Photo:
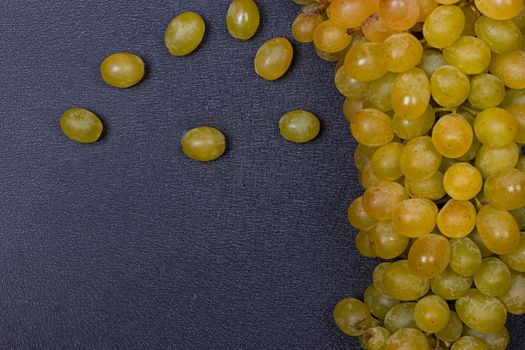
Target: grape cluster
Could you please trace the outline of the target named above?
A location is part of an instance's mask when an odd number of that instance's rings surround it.
[[[362,301],[350,297],[339,302],[334,309],[335,322],[343,333],[357,337],[364,348],[370,350],[480,349],[497,350],[507,349],[510,335],[505,327],[508,314],[525,314],[525,232],[525,162],[519,148],[525,141],[525,44],[522,33],[525,27],[524,0],[293,0],[304,6],[292,25],[292,35],[299,42],[312,43],[320,57],[336,63],[335,86],[346,98],[342,109],[358,145],[353,156],[365,193],[348,206],[348,221],[359,232],[354,240],[362,256],[389,260],[378,265]]]

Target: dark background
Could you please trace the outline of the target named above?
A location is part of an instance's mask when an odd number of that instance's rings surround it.
[[[347,295],[362,296],[375,262],[359,257],[354,248],[353,233],[345,219],[347,203],[360,192],[351,156],[353,145],[341,112],[342,99],[333,85],[333,65],[320,60],[311,47],[294,43],[296,57],[291,71],[280,81],[266,82],[254,74],[253,59],[259,46],[268,39],[279,36],[291,37],[289,28],[299,8],[289,0],[258,0],[263,20],[258,34],[248,43],[232,39],[225,28],[225,15],[229,1],[152,0],[74,1],[61,0],[4,0],[0,6],[0,328],[0,349],[357,349],[357,343],[339,333],[330,316],[334,304]],[[207,34],[201,48],[186,58],[171,57],[163,44],[164,29],[175,15],[188,10],[199,12],[207,21]],[[97,69],[104,57],[119,50],[138,53],[147,63],[148,75],[140,85],[128,90],[118,90],[103,84]],[[213,125],[228,135],[228,154],[211,164],[201,164],[185,158],[178,147],[183,132],[198,125]],[[61,112],[73,107],[89,108],[102,118],[108,133],[100,143],[82,146],[67,139],[58,128]],[[287,111],[300,108],[315,112],[322,120],[323,132],[315,141],[304,145],[290,144],[278,135],[277,120]]]

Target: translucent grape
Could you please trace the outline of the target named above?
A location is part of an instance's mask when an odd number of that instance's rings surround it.
[[[454,271],[448,266],[445,271],[431,280],[431,288],[433,293],[441,297],[446,300],[455,300],[465,295],[472,285],[473,281],[472,277],[461,276]]]
[[[382,77],[370,83],[370,84],[367,96],[367,101],[375,108],[385,112],[392,110],[391,97],[391,93],[395,79],[396,79],[396,75],[392,73],[387,73]]]
[[[335,23],[344,28],[355,28],[360,27],[366,18],[372,13],[367,5],[367,1],[359,0],[332,0],[329,7],[330,15],[331,20]]]
[[[367,213],[373,218],[380,221],[390,220],[393,210],[399,203],[408,198],[407,194],[402,185],[395,182],[385,181],[381,181],[369,187],[365,192],[363,196],[363,205]]]
[[[392,122],[392,119],[386,114],[378,110],[372,109],[363,109],[355,114],[350,122],[351,128],[351,132],[354,138],[360,143],[367,146],[376,147],[389,143],[394,137]]]
[[[512,89],[525,89],[525,52],[518,50],[512,51],[495,56],[492,61],[490,67],[490,72],[500,78],[506,86]]]
[[[494,19],[503,20],[510,19],[518,15],[523,8],[523,0],[508,0],[504,1],[496,0],[475,0],[475,3],[478,10],[486,16]]]
[[[370,328],[372,321],[371,315],[365,304],[359,300],[352,298],[346,298],[339,302],[334,309],[333,314],[336,324],[342,332],[350,336],[359,336],[363,334],[366,329]]]
[[[418,181],[427,179],[433,176],[438,170],[440,166],[442,157],[433,146],[431,137],[425,136],[421,136],[408,141],[403,151],[401,158],[401,168],[407,179],[414,181]]]
[[[376,224],[369,232],[370,245],[375,255],[383,259],[392,259],[401,255],[406,249],[409,243],[409,239],[406,237],[398,233],[390,221],[381,221]]]
[[[69,138],[80,143],[94,143],[98,141],[103,131],[103,125],[100,119],[95,114],[88,110],[79,108],[74,108],[64,112],[60,119],[60,127],[63,133]]]
[[[139,83],[143,79],[145,72],[145,64],[141,58],[131,53],[116,53],[107,57],[102,63],[100,67],[101,76],[108,85],[119,88],[129,88]]]
[[[444,272],[450,261],[451,249],[448,239],[440,235],[434,234],[429,234],[416,240],[409,251],[408,260],[410,268],[419,276],[427,278],[433,278]]]
[[[483,259],[481,267],[474,277],[474,281],[476,286],[479,291],[486,295],[496,297],[501,296],[507,292],[511,285],[511,276],[510,271],[506,264],[499,259],[494,257],[490,257]]]
[[[444,188],[448,195],[454,199],[466,201],[475,197],[481,190],[483,181],[480,172],[475,167],[468,163],[457,163],[447,169],[444,175]]]
[[[411,301],[416,300],[424,296],[428,291],[430,287],[429,280],[419,276],[413,271],[410,268],[407,260],[401,260],[391,264],[385,272],[383,278],[383,286],[386,294],[396,299],[403,301]]]
[[[296,110],[294,111],[290,111],[283,115],[279,121],[280,134],[288,141],[298,143],[304,143],[313,140],[320,133],[320,120],[313,114],[303,110]]]
[[[201,16],[193,12],[186,12],[179,15],[172,20],[168,26],[165,33],[164,42],[170,53],[174,56],[184,56],[189,54],[195,50],[201,43],[205,33],[205,23]]]
[[[494,297],[487,296],[475,289],[471,289],[467,294],[456,301],[456,311],[461,320],[469,327],[483,333],[494,333],[500,331],[504,326],[507,319],[507,312],[503,303]]]
[[[374,316],[380,319],[384,319],[388,311],[394,306],[400,303],[398,300],[394,299],[387,295],[377,290],[374,285],[370,285],[366,290],[364,296],[364,301],[367,306],[371,312]]]
[[[226,20],[227,28],[231,36],[240,40],[247,40],[253,37],[259,28],[260,20],[260,14],[256,3],[252,0],[233,0],[228,9]]]
[[[436,218],[438,213],[438,209],[435,203],[427,199],[415,198],[413,199],[407,199],[399,203],[392,212],[392,222],[397,232],[402,235],[411,238],[421,237],[430,233],[433,231],[436,225]]]
[[[418,329],[414,319],[414,310],[417,303],[410,302],[406,302],[397,305],[391,308],[385,317],[384,320],[385,327],[392,333],[404,328],[411,328]]]
[[[392,335],[388,341],[385,350],[430,350],[430,346],[428,342],[427,337],[420,331],[415,329],[409,328],[404,328],[406,329],[401,329]]]
[[[285,38],[275,38],[267,41],[260,47],[256,55],[255,62],[255,70],[258,75],[267,80],[276,80],[283,76],[288,70],[291,64],[293,56],[293,49],[289,41]]]
[[[292,34],[295,40],[302,43],[309,43],[313,42],[313,38],[314,32],[318,25],[323,22],[323,18],[321,14],[310,14],[302,13],[297,16],[292,25]]]
[[[399,74],[395,80],[392,88],[391,97],[392,108],[399,117],[406,119],[415,119],[421,117],[428,107],[430,99],[430,84],[428,78],[423,70],[419,68],[414,68],[406,72]]]
[[[371,161],[372,168],[375,174],[382,180],[394,181],[400,178],[403,174],[400,165],[400,160],[404,145],[397,142],[392,142],[380,147],[373,155]]]
[[[426,109],[422,116],[415,119],[406,119],[401,117],[395,114],[392,122],[395,134],[402,139],[406,140],[410,140],[419,136],[427,135],[432,128],[434,124],[435,120],[435,113],[433,108],[429,105]]]
[[[444,329],[436,333],[436,336],[441,340],[445,342],[452,343],[461,337],[463,329],[463,324],[462,322],[454,311],[450,311],[450,317],[448,323]]]
[[[525,274],[511,271],[511,283],[510,287],[507,292],[500,297],[500,299],[505,305],[509,313],[517,315],[521,315],[525,314]]]
[[[345,67],[347,74],[360,81],[367,82],[379,79],[381,77],[388,72],[384,58],[383,47],[382,43],[370,42],[364,42],[356,45],[351,48],[346,55],[345,60]]]
[[[458,67],[451,65],[447,65],[439,68],[435,71],[430,80],[430,87],[432,96],[435,101],[443,107],[452,108],[457,107],[467,100],[470,93],[470,82],[468,78]]]
[[[423,198],[433,200],[438,200],[444,197],[446,193],[443,184],[443,174],[438,171],[433,175],[429,178],[424,180],[414,181],[405,178],[405,186],[406,190],[411,197],[416,198]]]
[[[520,272],[525,272],[525,233],[522,232],[520,241],[519,245],[512,250],[506,254],[500,255],[500,257],[509,267],[515,271]]]
[[[482,74],[472,77],[470,94],[468,98],[469,102],[475,107],[483,110],[489,108],[498,106],[503,100],[505,96],[505,87],[501,79],[491,74]]]
[[[362,230],[363,231],[359,231],[355,238],[355,244],[356,248],[361,255],[365,257],[372,258],[378,257],[377,256],[372,247],[370,240],[370,231]]]
[[[492,19],[483,15],[476,21],[475,30],[477,37],[485,42],[493,52],[499,54],[515,50],[519,47],[522,38],[522,34],[520,30],[513,21],[509,20],[504,21]]]
[[[224,134],[218,130],[214,128],[206,126],[203,126],[192,129],[185,134],[181,141],[183,151],[186,156],[191,159],[203,162],[207,162],[215,160],[223,155],[226,149],[226,140]]]
[[[442,234],[450,238],[462,238],[467,236],[474,230],[476,223],[476,218],[477,214],[474,205],[469,201],[461,201],[450,199],[441,209],[437,217],[437,226]]]
[[[436,295],[429,295],[418,301],[414,310],[414,319],[418,327],[422,330],[428,333],[436,333],[443,330],[447,325],[450,319],[450,310],[444,299]]]
[[[500,210],[496,209],[490,205],[486,205],[479,210],[477,220],[477,230],[483,242],[489,250],[497,254],[506,254],[510,252],[518,246],[520,242],[520,230],[513,216],[507,211]]]
[[[461,276],[468,277],[474,276],[479,270],[481,266],[482,258],[481,251],[474,241],[469,238],[463,238],[459,239],[454,239],[450,240],[451,251],[451,255],[449,264],[452,270]]]
[[[431,77],[432,75],[438,68],[447,64],[441,52],[437,50],[432,49],[428,49],[423,51],[423,56],[419,66],[421,68],[424,70],[428,77]]]
[[[435,8],[427,18],[423,27],[423,34],[428,44],[433,47],[438,48],[444,48],[452,44],[459,38],[463,31],[465,24],[465,16],[460,7],[452,5],[445,5]]]
[[[392,30],[401,31],[405,31],[411,28],[418,22],[420,14],[420,6],[418,0],[380,0],[379,12],[386,26]]]
[[[443,56],[447,62],[461,69],[466,74],[480,74],[488,68],[491,61],[491,52],[489,46],[479,39],[472,36],[461,36],[454,43],[443,50]]]
[[[423,47],[416,37],[409,33],[401,33],[397,34],[393,34],[384,41],[384,46],[385,62],[389,71],[398,73],[405,72],[415,67],[421,60],[423,53]]]
[[[314,31],[313,36],[313,41],[316,48],[324,52],[329,53],[335,53],[339,52],[343,50],[350,44],[352,40],[352,36],[348,34],[346,27],[342,27],[330,20],[326,20],[317,26]]]
[[[490,147],[496,148],[506,146],[514,142],[516,138],[518,130],[518,124],[515,117],[509,112],[501,108],[493,107],[480,112],[477,116],[474,123],[474,128],[477,138],[484,144]]]
[[[484,190],[485,197],[494,208],[505,210],[515,210],[525,206],[525,173],[515,168],[508,168],[503,170],[495,175],[488,178],[485,183]]]
[[[506,146],[497,148],[492,148],[484,144],[479,150],[475,162],[476,167],[481,173],[484,178],[495,175],[503,169],[515,167],[518,162],[520,154],[519,147],[513,143]]]
[[[467,153],[473,143],[474,133],[469,123],[462,115],[455,113],[442,116],[436,123],[432,132],[432,142],[437,151],[443,156],[449,158],[457,158],[462,156]]]
[[[365,82],[358,81],[348,75],[343,67],[337,69],[335,76],[335,83],[336,87],[341,94],[349,98],[358,99],[363,99],[367,96],[369,89],[370,84]]]

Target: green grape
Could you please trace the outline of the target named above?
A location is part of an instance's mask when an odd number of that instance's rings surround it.
[[[279,128],[281,134],[286,140],[297,143],[304,143],[313,140],[320,133],[320,121],[315,115],[309,112],[301,110],[296,110],[294,111],[290,111],[283,115],[279,121]]]
[[[402,118],[395,114],[392,121],[395,135],[405,140],[410,140],[419,136],[427,135],[432,128],[436,119],[434,109],[429,105],[426,109],[422,116],[415,119],[406,119]]]
[[[431,77],[432,75],[438,68],[447,64],[441,52],[437,50],[431,49],[425,49],[423,53],[422,59],[419,65],[420,68],[424,70],[428,77]]]
[[[369,310],[362,301],[352,298],[346,298],[339,302],[334,308],[333,315],[336,324],[341,331],[347,335],[352,336],[361,336],[367,329],[371,327],[372,321],[372,317]]]
[[[486,295],[496,297],[501,296],[507,292],[511,285],[511,276],[510,271],[506,264],[499,259],[494,257],[490,257],[483,259],[481,267],[474,277],[474,281],[476,286],[479,291]]]
[[[276,80],[283,76],[288,70],[291,64],[293,56],[293,49],[291,43],[285,38],[274,38],[265,42],[259,49],[256,55],[254,66],[257,74],[263,78],[271,81]]]
[[[430,86],[429,81],[424,71],[419,68],[414,68],[406,72],[399,74],[396,78],[392,87],[391,100],[392,108],[399,117],[406,119],[415,119],[421,117],[427,109],[430,99]]]
[[[480,249],[472,239],[468,238],[462,238],[458,239],[454,239],[450,240],[451,253],[449,265],[452,270],[459,275],[465,277],[470,277],[475,275],[480,269],[482,261],[482,255]]]
[[[495,297],[491,297],[483,294],[479,291],[475,289],[471,289],[466,295],[458,299],[455,304],[457,313],[461,320],[469,327],[483,333],[494,333],[500,331],[504,326],[507,319],[507,312],[503,303]]]
[[[201,16],[193,12],[185,12],[175,17],[170,23],[165,31],[164,42],[170,53],[174,56],[185,56],[196,50],[202,41],[205,33],[205,23]]]
[[[313,34],[313,40],[315,47],[324,52],[329,53],[335,53],[339,52],[343,50],[350,45],[352,40],[352,36],[348,34],[348,32],[346,28],[339,25],[330,20],[326,20],[318,25],[316,27]]]
[[[370,162],[373,155],[376,152],[377,148],[375,147],[371,147],[365,146],[361,144],[358,144],[354,152],[353,156],[354,164],[355,164],[357,169],[361,171],[363,170],[364,166]]]
[[[367,213],[373,218],[380,221],[390,220],[392,216],[392,212],[395,207],[404,200],[409,198],[403,186],[398,183],[389,181],[381,181],[366,189],[363,196],[363,205]]]
[[[64,112],[60,119],[60,126],[63,133],[69,138],[80,143],[94,143],[98,141],[103,131],[103,125],[100,119],[93,113],[85,109],[75,108]]]
[[[436,336],[441,340],[445,342],[452,343],[461,337],[463,330],[463,324],[462,322],[454,311],[450,311],[450,318],[448,323],[444,329],[436,333]]]
[[[450,261],[451,249],[448,239],[443,236],[436,234],[427,234],[427,235],[417,239],[410,249],[408,256],[409,267],[419,276],[427,278],[433,278],[445,271]]]
[[[423,35],[429,45],[436,48],[444,48],[452,44],[459,38],[463,31],[465,26],[465,16],[460,7],[452,5],[444,5],[436,8],[427,18],[423,27]]]
[[[383,277],[383,286],[386,294],[396,299],[403,301],[411,301],[416,300],[424,296],[428,291],[430,287],[430,283],[428,279],[418,276],[415,272],[410,269],[409,264],[407,260],[401,260],[393,263],[386,270]]]
[[[337,69],[335,76],[335,83],[336,87],[340,93],[346,97],[356,99],[364,99],[368,94],[370,84],[365,82],[361,82],[355,79],[348,75],[343,67]]]
[[[385,113],[375,109],[363,109],[355,114],[350,123],[352,135],[359,143],[371,147],[378,147],[388,143],[394,138],[394,133],[392,123],[392,119]]]
[[[482,16],[476,21],[475,30],[477,37],[485,42],[493,52],[499,54],[515,50],[519,47],[522,38],[522,34],[520,30],[512,20],[497,20],[484,16]]]
[[[391,335],[391,333],[386,329],[382,327],[372,327],[374,328],[367,329],[364,334],[359,337],[359,341],[362,346],[367,350],[384,350],[387,342]]]
[[[525,89],[525,52],[520,50],[516,50],[494,56],[490,66],[490,72],[500,78],[506,86],[512,89]]]
[[[495,175],[506,168],[514,168],[518,162],[520,155],[520,149],[514,142],[506,146],[497,148],[492,148],[487,145],[482,145],[478,152],[475,162],[476,167],[484,178]]]
[[[260,14],[256,3],[252,0],[233,0],[228,9],[226,20],[227,28],[231,36],[240,40],[247,40],[253,37],[259,28],[260,20]]]
[[[187,132],[183,137],[181,143],[184,154],[191,159],[203,162],[207,162],[215,160],[223,155],[226,149],[226,140],[224,134],[218,130],[214,128],[206,126],[202,126],[193,129]]]
[[[449,158],[457,158],[466,154],[469,150],[473,142],[474,133],[468,121],[460,114],[453,113],[444,116],[439,119],[434,126],[432,133],[432,142],[437,151],[443,156]]]
[[[424,180],[414,181],[405,178],[405,187],[409,195],[414,198],[423,198],[433,200],[438,200],[444,197],[446,193],[443,184],[443,174],[438,171],[429,178]]]
[[[351,48],[346,55],[344,65],[347,73],[355,79],[366,82],[377,80],[388,72],[384,58],[383,46],[382,43],[368,42],[364,42],[356,45]]]
[[[406,329],[401,329],[392,335],[388,341],[385,350],[430,350],[430,346],[428,342],[427,337],[420,331],[415,329],[409,328],[404,328]]]
[[[398,233],[390,221],[380,221],[370,230],[369,234],[370,244],[375,255],[383,259],[392,259],[401,255],[406,249],[409,243],[409,239],[406,237]]]
[[[481,40],[472,36],[461,36],[451,45],[443,49],[443,53],[444,59],[449,63],[461,69],[466,74],[480,74],[488,68],[491,61],[491,54],[490,47]]]
[[[472,285],[473,281],[472,277],[461,276],[454,271],[451,267],[447,267],[445,271],[431,280],[431,289],[433,293],[441,297],[446,300],[456,300],[461,297],[465,295]]]
[[[525,272],[525,233],[522,231],[520,242],[518,246],[513,249],[513,250],[506,254],[500,255],[501,260],[505,262],[509,267],[515,271],[520,272]]]
[[[495,175],[488,178],[485,183],[484,193],[485,197],[491,205],[498,209],[507,210],[516,210],[525,206],[525,173],[515,168],[508,168],[503,170]]]
[[[476,36],[475,29],[475,24],[478,18],[478,16],[472,6],[463,6],[462,10],[465,16],[465,26],[463,30],[462,35],[469,36]],[[457,2],[459,1],[454,1]]]
[[[389,71],[399,73],[405,72],[413,68],[421,61],[423,53],[423,47],[416,37],[409,33],[401,33],[397,34],[393,34],[384,41],[384,55],[385,62]]]
[[[500,300],[504,303],[509,313],[517,315],[521,315],[525,314],[525,273],[520,273],[511,271],[511,282],[510,287],[507,292],[500,296]]]
[[[477,116],[474,123],[474,128],[477,138],[485,145],[495,148],[502,147],[513,143],[517,135],[518,129],[518,124],[515,117],[509,112],[501,108],[493,107],[480,112]]]
[[[462,238],[467,236],[474,230],[476,223],[476,218],[477,214],[476,209],[470,201],[461,201],[450,199],[441,209],[437,217],[437,225],[441,233],[447,237],[452,238]]]
[[[407,199],[399,203],[392,212],[392,221],[396,231],[404,236],[411,238],[417,238],[427,235],[433,231],[436,225],[436,218],[438,213],[438,209],[435,203],[427,199],[415,198],[413,199]]]
[[[360,172],[359,177],[360,183],[362,187],[366,190],[372,186],[375,185],[380,182],[380,181],[374,173],[371,167],[371,163],[367,163]]]
[[[509,334],[508,330],[504,327],[499,331],[495,333],[485,334],[469,328],[465,326],[464,333],[465,335],[474,337],[480,340],[487,346],[488,350],[506,350],[509,344],[510,340]]]
[[[391,308],[385,317],[384,320],[385,327],[392,333],[394,333],[401,329],[406,328],[411,328],[418,329],[414,319],[414,310],[417,303],[410,302],[406,302],[397,305]]]
[[[380,319],[384,319],[387,313],[391,308],[400,303],[398,300],[394,299],[387,295],[377,290],[374,285],[370,285],[366,290],[364,296],[364,301],[367,306],[372,314]]]
[[[469,237],[475,244],[479,249],[482,257],[484,258],[487,257],[494,255],[494,253],[487,248],[483,242],[483,241],[477,230],[474,230],[469,236]],[[480,263],[481,265],[481,261],[480,259]]]
[[[355,228],[359,230],[368,230],[374,226],[376,222],[376,220],[370,217],[366,212],[363,206],[363,196],[357,198],[349,205],[347,213],[348,220],[351,225]]]
[[[505,20],[510,19],[517,16],[523,8],[523,0],[508,0],[504,1],[496,0],[475,0],[475,4],[478,10],[484,15],[491,18],[501,20]]]
[[[295,40],[301,43],[309,43],[313,42],[313,38],[314,32],[318,25],[323,22],[323,15],[316,13],[302,13],[297,16],[292,25],[291,31],[293,36]]]
[[[502,108],[506,108],[511,106],[514,105],[521,105],[525,104],[525,89],[507,89],[506,93],[505,94],[505,98],[501,105]]]
[[[364,101],[359,99],[346,98],[343,104],[343,113],[347,121],[350,122],[353,117],[353,115],[364,108]]]
[[[376,289],[380,292],[384,294],[385,294],[385,291],[383,285],[383,277],[385,272],[391,264],[390,262],[385,262],[376,266],[376,268],[374,269],[372,277],[373,283]]]
[[[515,141],[520,144],[525,144],[525,105],[521,104],[522,105],[513,105],[505,109],[512,114],[515,118],[518,125],[517,135],[516,136]]]
[[[430,80],[430,88],[433,99],[440,105],[444,107],[451,108],[457,107],[467,100],[470,93],[470,82],[467,76],[458,67],[451,65],[447,65],[439,68],[435,71]]]
[[[383,180],[394,181],[403,176],[400,166],[400,160],[404,145],[398,142],[391,142],[379,148],[372,157],[371,162],[372,169],[379,179]]]
[[[355,244],[356,248],[361,255],[365,257],[372,258],[378,257],[377,256],[372,247],[370,239],[370,231],[366,231],[362,230],[363,231],[359,231],[355,238]]]
[[[481,74],[472,78],[470,94],[468,98],[469,102],[475,107],[481,109],[486,109],[497,106],[502,103],[505,96],[505,87],[500,78],[490,74]]]
[[[119,88],[129,88],[139,83],[143,79],[145,72],[145,66],[143,60],[139,57],[130,53],[116,53],[105,58],[100,67],[101,76],[108,85]]]
[[[488,249],[497,254],[506,254],[510,252],[518,246],[520,242],[520,231],[515,219],[513,217],[508,211],[498,210],[490,205],[486,205],[478,211],[476,228],[481,238]]]
[[[463,163],[456,163],[448,168],[445,173],[443,182],[446,193],[454,199],[466,201],[475,197],[481,190],[483,181],[480,172],[473,166],[471,164],[462,162]]]
[[[469,336],[465,336],[460,338],[455,342],[454,343],[450,349],[451,350],[489,350],[485,344],[480,340],[474,337]]]
[[[396,75],[392,73],[387,73],[382,77],[370,83],[370,87],[367,93],[367,99],[373,107],[382,111],[386,112],[392,110],[391,93],[395,79],[396,79]]]
[[[449,322],[450,318],[450,310],[444,299],[436,295],[429,295],[418,301],[414,310],[414,319],[418,327],[422,330],[428,333],[436,333],[445,329]]]
[[[430,178],[438,171],[441,163],[442,157],[433,146],[431,137],[425,136],[421,136],[408,141],[403,151],[401,158],[401,168],[407,179],[414,181],[418,181]]]

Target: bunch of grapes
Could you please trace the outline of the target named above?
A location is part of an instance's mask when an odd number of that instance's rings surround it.
[[[352,298],[343,299],[334,309],[335,322],[344,334],[358,337],[363,347],[369,350],[481,349],[506,350],[510,337],[505,326],[508,314],[525,315],[525,232],[525,170],[525,157],[521,156],[520,147],[525,141],[525,46],[522,33],[525,27],[524,0],[293,0],[304,6],[292,26],[292,33],[297,42],[313,43],[320,58],[336,63],[335,85],[346,98],[342,109],[358,144],[354,156],[364,194],[352,202],[348,209],[348,221],[357,230],[356,247],[363,256],[388,260],[378,265],[362,301]]]

